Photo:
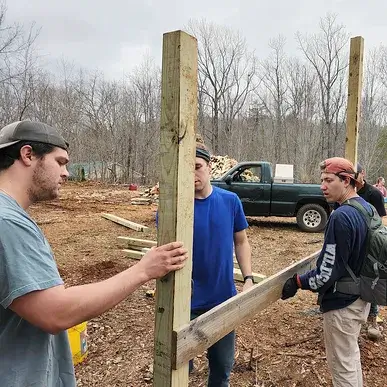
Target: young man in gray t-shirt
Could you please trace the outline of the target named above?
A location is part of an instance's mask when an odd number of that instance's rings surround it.
[[[101,282],[65,288],[58,272],[50,246],[39,228],[25,211],[30,205],[40,201],[53,199],[58,196],[61,185],[67,178],[68,145],[56,129],[42,123],[27,121],[19,121],[0,129],[0,386],[25,387],[29,386],[50,387],[72,387],[76,385],[70,349],[66,329],[95,317],[112,308],[148,280],[161,277],[172,271],[183,268],[188,252],[179,241],[155,248],[146,253],[140,262],[115,276]]]

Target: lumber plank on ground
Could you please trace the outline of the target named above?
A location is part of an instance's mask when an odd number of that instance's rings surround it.
[[[152,202],[152,198],[138,197],[131,199],[131,204],[134,205],[150,205]]]
[[[141,259],[145,254],[144,252],[136,250],[128,249],[124,249],[121,251],[125,252],[128,257],[134,259],[141,260]]]
[[[101,216],[106,219],[110,220],[116,223],[132,229],[136,231],[139,231],[144,232],[149,230],[150,229],[146,226],[136,223],[120,217],[111,214],[103,213],[102,212]]]
[[[125,241],[131,246],[145,247],[149,248],[157,246],[157,242],[155,241],[143,239],[134,238],[130,237],[122,236],[118,236],[118,239]]]
[[[140,202],[151,202],[152,200],[151,198],[147,197],[134,197],[136,198],[132,198],[131,201],[132,203],[133,201]]]
[[[174,340],[175,358],[174,368],[178,368],[201,353],[245,321],[266,308],[281,297],[282,288],[286,280],[296,273],[303,273],[309,270],[314,266],[320,251],[318,251],[264,280],[250,289],[235,296],[214,308],[185,325],[174,331]]]

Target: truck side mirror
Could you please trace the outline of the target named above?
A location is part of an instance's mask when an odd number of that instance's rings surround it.
[[[226,184],[230,185],[232,181],[232,176],[228,175],[225,179]]]

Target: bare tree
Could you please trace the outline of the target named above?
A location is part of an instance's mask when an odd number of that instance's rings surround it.
[[[344,78],[348,63],[348,55],[346,47],[347,46],[349,37],[342,24],[338,24],[334,15],[330,14],[320,19],[320,31],[312,35],[308,35],[297,32],[296,37],[300,48],[308,61],[316,72],[320,88],[320,92],[323,128],[322,132],[322,157],[335,155],[338,150],[339,131],[343,129],[343,125],[340,126],[340,120],[343,121],[344,115],[343,109],[345,101],[345,82]]]
[[[262,76],[262,85],[264,92],[260,89],[257,90],[256,94],[262,105],[265,109],[266,114],[271,118],[272,138],[272,142],[271,146],[274,151],[274,161],[280,162],[283,149],[283,140],[286,140],[286,115],[290,107],[287,98],[288,91],[287,72],[286,63],[287,59],[284,50],[286,40],[283,36],[279,36],[269,41],[269,45],[271,52],[268,58],[262,62],[263,73]],[[287,161],[289,161],[288,145],[286,146]]]
[[[35,96],[34,87],[39,76],[36,66],[37,56],[34,49],[35,45],[35,41],[39,33],[39,29],[37,29],[33,23],[27,30],[23,25],[16,23],[9,25],[6,24],[6,15],[7,9],[6,4],[3,0],[0,4],[0,85],[1,115],[0,120],[4,123],[14,120],[23,119],[26,115],[34,100]]]
[[[321,158],[340,154],[344,151],[347,60],[346,44],[348,37],[343,26],[338,24],[334,16],[330,15],[320,20],[320,30],[314,35],[295,35],[305,58],[290,58],[285,51],[285,39],[280,36],[269,41],[270,55],[258,63],[253,52],[248,49],[246,41],[238,32],[203,21],[191,21],[188,28],[199,40],[199,90],[198,97],[199,130],[214,152],[219,154],[226,153],[240,160],[263,159],[276,163],[281,162],[294,163],[296,180],[307,182],[317,175],[317,164]],[[107,181],[147,183],[156,181],[158,176],[158,162],[160,111],[160,69],[148,55],[142,63],[119,82],[106,80],[103,73],[79,69],[63,60],[58,71],[54,75],[43,71],[35,50],[36,39],[39,31],[33,25],[28,29],[18,24],[7,26],[5,22],[6,3],[0,3],[0,121],[4,124],[14,120],[27,118],[43,121],[59,127],[70,144],[71,160],[75,165],[87,166],[90,176]],[[387,47],[381,47],[366,56],[359,150],[361,159],[370,177],[387,172],[383,167],[387,160],[387,92]]]
[[[254,87],[254,77],[256,70],[256,62],[254,53],[248,50],[246,40],[237,32],[225,27],[221,27],[205,21],[192,21],[188,25],[188,30],[198,39],[199,49],[198,57],[199,77],[199,123],[204,124],[203,116],[207,115],[211,121],[210,130],[203,133],[205,138],[209,139],[214,152],[226,151],[231,148],[226,141],[230,139],[234,120],[244,107],[247,99]]]
[[[380,161],[386,151],[380,144],[381,136],[383,127],[387,124],[387,112],[383,100],[385,92],[383,85],[383,71],[380,70],[383,65],[384,56],[383,47],[371,50],[367,52],[364,69],[364,80],[362,98],[362,105],[359,136],[359,158],[367,172],[373,170],[372,174],[366,173],[374,179],[382,168]]]
[[[319,134],[319,101],[318,96],[317,76],[312,70],[308,64],[303,63],[297,58],[293,58],[288,60],[287,66],[290,110],[287,119],[287,140],[289,149],[293,152],[291,159],[295,166],[295,176],[298,181],[305,182],[313,181],[319,160],[319,151],[321,147],[321,138]]]
[[[25,60],[21,67],[18,62],[20,56],[25,58],[28,57],[37,37],[38,37],[40,30],[36,28],[34,22],[27,32],[21,23],[15,23],[12,25],[6,25],[5,21],[7,9],[5,1],[1,1],[0,4],[0,83],[8,81],[15,77],[22,75],[25,71],[30,69],[25,67]],[[27,63],[32,63],[29,59]]]
[[[15,120],[23,120],[29,115],[31,106],[33,105],[37,97],[37,88],[39,83],[42,87],[42,80],[45,76],[43,71],[39,68],[38,59],[35,53],[33,45],[29,44],[25,46],[24,51],[19,53],[14,59],[12,68],[17,74],[12,75],[10,70],[8,80],[3,82],[5,85],[10,87],[14,95],[15,101],[14,110],[15,108]],[[30,36],[27,40],[28,41],[32,40]]]
[[[138,133],[135,138],[137,155],[140,161],[141,174],[143,178],[142,184],[145,182],[146,176],[155,175],[155,167],[157,164],[155,157],[158,153],[159,138],[158,131],[160,121],[161,97],[161,70],[155,64],[152,58],[146,56],[140,66],[134,69],[133,74],[128,77],[134,94],[140,105],[140,119],[137,123],[136,133]]]

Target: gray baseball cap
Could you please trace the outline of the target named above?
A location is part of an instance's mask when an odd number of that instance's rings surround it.
[[[45,143],[67,150],[69,145],[59,133],[56,129],[46,124],[39,122],[25,120],[27,121],[18,121],[10,124],[4,127],[0,130],[0,149],[8,147],[22,141],[29,141]]]

